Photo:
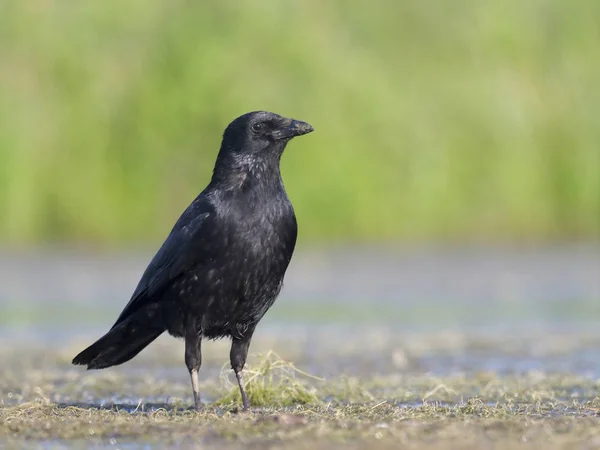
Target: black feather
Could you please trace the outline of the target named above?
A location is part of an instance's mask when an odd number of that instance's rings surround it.
[[[297,227],[294,211],[283,186],[279,166],[280,158],[287,144],[293,137],[311,132],[311,125],[259,110],[236,119],[226,129],[210,183],[183,213],[144,273],[130,300],[109,332],[74,358],[73,364],[84,364],[90,368],[102,368],[120,364],[132,358],[165,330],[175,337],[186,337],[186,362],[190,371],[200,366],[200,338],[233,338],[231,357],[236,374],[244,364],[254,328],[275,300],[279,292],[296,243]]]

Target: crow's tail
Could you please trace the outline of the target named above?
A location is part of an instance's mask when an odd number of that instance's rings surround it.
[[[160,319],[158,308],[146,308],[136,312],[133,316],[127,317],[117,324],[107,333],[93,344],[81,352],[71,362],[76,365],[87,365],[87,369],[100,369],[121,364],[130,360],[165,331]]]

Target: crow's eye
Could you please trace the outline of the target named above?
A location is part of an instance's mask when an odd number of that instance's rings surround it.
[[[265,127],[265,124],[261,122],[260,122],[252,125],[252,129],[254,132],[258,132],[262,131]]]

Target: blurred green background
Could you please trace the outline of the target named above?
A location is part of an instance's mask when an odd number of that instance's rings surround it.
[[[592,0],[373,1],[287,1],[77,0],[7,0],[0,5],[0,242],[26,245],[49,241],[91,242],[103,245],[156,242],[164,237],[182,210],[208,182],[224,127],[237,115],[263,108],[310,122],[317,132],[293,142],[283,158],[284,181],[298,214],[302,238],[317,242],[344,241],[566,240],[598,238],[600,223],[600,1]]]

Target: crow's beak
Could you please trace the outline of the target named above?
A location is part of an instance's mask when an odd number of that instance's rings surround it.
[[[310,133],[314,130],[312,126],[308,123],[297,120],[291,120],[290,124],[284,127],[277,130],[273,133],[273,137],[278,140],[281,139],[290,139],[294,137],[299,136]]]

